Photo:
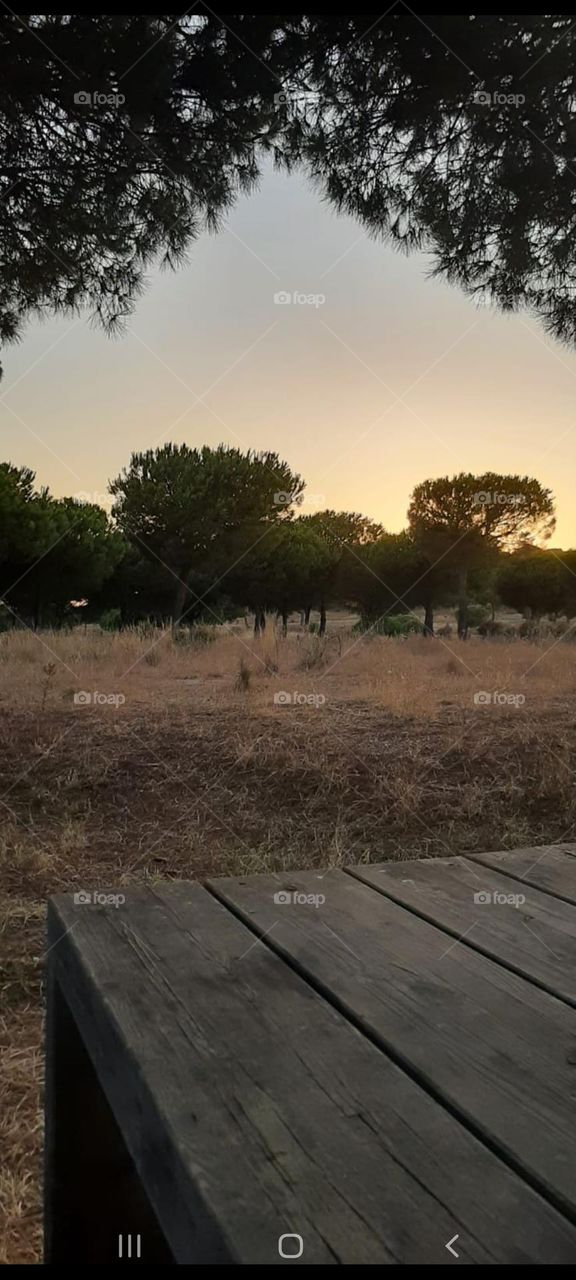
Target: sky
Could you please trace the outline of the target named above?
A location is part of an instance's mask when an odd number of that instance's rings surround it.
[[[576,546],[576,507],[573,500],[576,441],[576,354],[548,337],[535,317],[525,313],[509,317],[475,305],[457,289],[429,278],[430,262],[420,253],[407,257],[368,237],[353,219],[336,214],[304,176],[281,174],[269,168],[255,192],[239,200],[219,233],[202,237],[191,247],[188,264],[175,273],[154,271],[123,336],[111,340],[85,316],[30,323],[21,344],[3,350],[4,378],[0,388],[0,459],[31,467],[56,496],[74,494],[107,505],[107,484],[128,464],[131,453],[170,442],[277,451],[307,482],[304,513],[324,507],[360,511],[395,532],[404,527],[411,489],[423,479],[464,471],[529,474],[553,490],[558,508],[553,546]]]

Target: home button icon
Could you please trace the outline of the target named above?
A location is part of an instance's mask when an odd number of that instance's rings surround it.
[[[301,1257],[303,1253],[303,1238],[298,1234],[291,1233],[280,1236],[278,1240],[278,1252],[281,1257],[287,1259],[297,1259]],[[292,1246],[286,1249],[285,1242],[296,1242],[296,1249]]]

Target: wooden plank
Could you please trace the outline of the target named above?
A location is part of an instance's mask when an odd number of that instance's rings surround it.
[[[44,1262],[49,1265],[78,1264],[83,1258],[89,1240],[91,1264],[116,1265],[119,1259],[118,1237],[141,1235],[145,1242],[145,1263],[165,1265],[173,1261],[106,1099],[58,984],[51,976],[47,998],[45,1177],[44,1182]]]
[[[462,1262],[568,1262],[576,1258],[576,1229],[380,1051],[221,904],[199,886],[183,884],[130,892],[126,909],[78,906],[60,898],[50,911],[50,959],[172,1252],[177,1262],[278,1262],[278,1236],[295,1231],[304,1238],[303,1263],[446,1261],[446,1243],[456,1232]]]
[[[539,846],[508,851],[500,851],[469,855],[471,861],[500,871],[508,876],[525,882],[563,900],[576,904],[576,844],[565,844],[561,845]]]
[[[576,1206],[574,1175],[576,1012],[532,984],[449,936],[357,879],[337,870],[320,877],[308,873],[211,881],[215,891],[266,937],[267,943],[292,962],[341,1009],[469,1124],[472,1128],[574,1217]],[[326,900],[318,909],[304,902],[279,905],[273,896],[281,890],[285,895],[322,893]]]
[[[466,944],[499,961],[567,1002],[576,1005],[576,907],[542,892],[532,886],[516,884],[500,872],[477,865],[461,857],[414,860],[350,868],[351,873],[462,940]],[[509,898],[514,898],[519,905],[512,905]]]

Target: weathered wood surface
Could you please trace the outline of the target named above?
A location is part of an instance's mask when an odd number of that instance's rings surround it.
[[[568,1224],[530,1188],[357,1030],[204,889],[183,884],[129,894],[129,924],[115,908],[74,907],[60,899],[52,915],[51,939],[72,930],[53,950],[54,968],[176,1261],[276,1261],[278,1236],[294,1230],[306,1240],[303,1263],[444,1261],[446,1241],[460,1230],[463,1261],[567,1260],[576,1256],[576,1227]]]
[[[576,1006],[576,907],[525,883],[521,885],[502,873],[458,857],[444,858],[378,864],[350,869],[353,875],[461,939],[468,946],[496,959],[562,999]],[[501,900],[511,897],[526,899],[517,906]],[[474,895],[488,895],[492,901],[477,902]]]
[[[143,1232],[142,1261],[278,1263],[278,1237],[297,1232],[305,1241],[301,1263],[446,1263],[446,1243],[456,1235],[460,1263],[573,1263],[576,1259],[575,1131],[576,1013],[567,1001],[569,923],[576,911],[563,894],[533,887],[539,927],[563,940],[553,968],[531,972],[520,910],[488,936],[489,955],[456,938],[446,897],[426,891],[443,923],[430,923],[416,902],[392,900],[410,863],[402,863],[382,887],[381,867],[236,879],[128,890],[123,907],[75,905],[69,896],[51,900],[48,938],[47,1261],[110,1262],[118,1230]],[[434,859],[459,910],[467,905],[460,876]],[[473,872],[507,882],[505,892],[526,892],[516,876],[474,862]],[[323,895],[323,903],[275,901],[275,894]],[[561,986],[562,1000],[544,990],[543,976]],[[511,961],[514,926],[518,934],[517,961]],[[557,888],[561,864],[553,857]]]
[[[573,1009],[412,913],[353,876],[335,870],[315,879],[308,873],[210,881],[218,895],[267,938],[267,942],[312,980],[331,1000],[490,1143],[568,1211],[576,1215],[574,1136],[576,1129],[576,1014]],[[318,909],[308,904],[277,906],[273,896],[279,891],[324,894],[326,902]],[[357,868],[358,874],[370,874],[370,868]]]
[[[471,861],[499,870],[508,876],[532,885],[560,898],[576,904],[576,843],[553,846],[538,846],[511,851],[501,851],[470,855]]]

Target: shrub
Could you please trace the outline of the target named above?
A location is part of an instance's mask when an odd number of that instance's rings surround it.
[[[538,619],[525,619],[520,625],[518,629],[518,634],[521,638],[536,639],[545,639],[555,634],[553,625],[548,619],[540,618]]]
[[[158,625],[154,622],[150,620],[140,620],[134,628],[138,638],[146,640],[155,638],[159,629]]]
[[[99,619],[99,625],[102,630],[107,631],[120,631],[122,624],[122,616],[120,608],[116,607],[107,610],[102,613]]]
[[[363,617],[353,626],[353,631],[361,634],[369,631],[372,635],[395,636],[406,636],[412,634],[420,634],[422,630],[422,623],[412,614],[402,614],[400,615],[388,615],[372,622],[369,618]]]
[[[249,691],[252,675],[251,669],[248,666],[244,658],[242,656],[240,663],[236,679],[235,686],[238,691],[245,692]]]
[[[180,626],[175,629],[173,633],[173,642],[178,645],[199,647],[203,647],[212,643],[217,637],[217,627],[198,623],[190,626]]]
[[[489,619],[489,611],[486,606],[474,602],[470,602],[467,607],[467,624],[469,628],[477,628],[484,624]]]
[[[306,670],[312,670],[324,666],[326,659],[326,643],[324,638],[319,636],[313,636],[306,644],[299,665],[299,669]]]

